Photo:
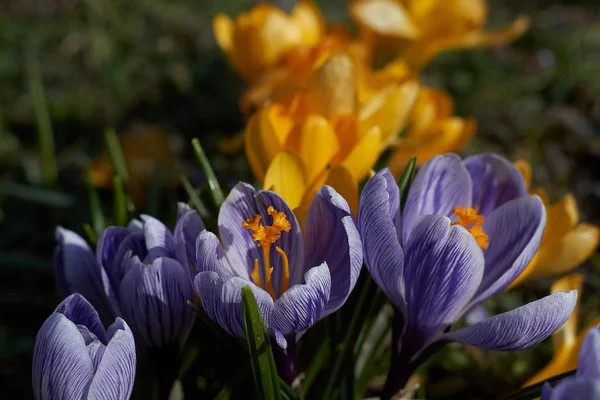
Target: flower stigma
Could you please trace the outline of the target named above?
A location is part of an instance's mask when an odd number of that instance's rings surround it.
[[[252,239],[257,242],[259,247],[263,248],[264,270],[263,269],[264,282],[259,270],[259,259],[255,259],[251,278],[256,285],[264,289],[270,294],[273,299],[277,299],[271,279],[273,268],[270,264],[270,253],[271,245],[275,243],[281,236],[282,232],[289,232],[291,229],[291,225],[284,212],[275,210],[273,206],[269,206],[266,211],[273,219],[272,225],[265,226],[260,223],[262,217],[256,213],[253,219],[247,219],[242,224],[242,228],[252,231]],[[276,250],[280,255],[282,262],[282,274],[280,288],[280,294],[287,290],[289,283],[289,262],[286,254],[280,247],[276,246]]]
[[[478,214],[478,210],[471,207],[457,207],[452,210],[452,212],[459,220],[450,224],[452,225],[460,225],[467,229],[474,237],[477,243],[482,249],[486,249],[489,245],[488,240],[488,235],[484,232],[483,227],[484,219],[483,215]]]

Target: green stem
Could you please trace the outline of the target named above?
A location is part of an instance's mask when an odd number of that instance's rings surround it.
[[[194,138],[192,141],[192,145],[197,158],[208,182],[211,194],[215,204],[219,209],[224,200],[224,196],[218,181],[215,174],[205,153],[198,139]]]

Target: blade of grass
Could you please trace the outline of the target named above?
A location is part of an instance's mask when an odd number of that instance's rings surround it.
[[[400,177],[397,182],[399,187],[401,199],[401,207],[403,206],[406,200],[408,194],[408,190],[414,178],[416,170],[416,156],[412,156]]]
[[[90,167],[86,171],[86,181],[88,192],[90,206],[91,218],[91,225],[96,236],[98,236],[102,233],[106,226],[104,214],[102,210],[100,200],[97,192],[92,182],[92,172]]]
[[[15,197],[24,200],[56,208],[68,208],[75,205],[75,198],[67,194],[53,190],[29,185],[25,185],[5,180],[0,180],[0,196]]]
[[[116,225],[121,226],[125,226],[127,223],[127,207],[125,197],[125,191],[123,183],[121,178],[118,174],[113,177],[114,206],[114,210]]]
[[[116,173],[120,178],[124,185],[127,186],[129,182],[129,178],[127,169],[127,165],[124,157],[122,151],[116,132],[112,128],[105,131],[105,137],[106,143],[111,159],[113,166],[115,169]]]
[[[97,237],[93,229],[89,223],[87,223],[83,225],[84,232],[85,232],[88,238],[89,242],[93,245],[95,245],[97,242]]]
[[[537,398],[541,395],[541,390],[545,382],[547,382],[552,385],[566,378],[575,374],[577,370],[572,370],[565,373],[550,378],[543,382],[528,386],[518,391],[508,395],[502,398],[501,400],[528,400]]]
[[[58,171],[56,162],[54,138],[52,128],[47,102],[46,96],[43,85],[39,64],[36,59],[30,59],[27,63],[27,70],[30,95],[32,100],[36,123],[41,156],[42,170],[44,183],[48,186],[52,186],[56,183]]]
[[[303,395],[306,396],[309,394],[311,387],[325,362],[329,358],[330,352],[330,338],[326,337],[321,343],[307,371],[304,379],[302,382]]]
[[[347,329],[346,334],[342,343],[342,349],[341,354],[338,355],[323,396],[322,398],[331,399],[334,389],[340,387],[340,380],[342,377],[342,371],[344,364],[348,364],[348,358],[352,356],[355,342],[360,332],[362,326],[359,322],[359,319],[364,318],[364,311],[366,299],[372,283],[372,279],[367,279],[363,287],[358,301]]]
[[[192,145],[197,158],[208,182],[212,198],[217,208],[219,208],[224,201],[224,196],[218,181],[214,172],[206,155],[197,138],[193,138],[192,141]]]
[[[180,180],[188,195],[192,203],[198,212],[201,217],[206,218],[210,217],[210,213],[200,198],[190,182],[184,175],[180,175]]]
[[[279,379],[276,367],[269,337],[267,334],[261,314],[253,294],[249,286],[242,288],[242,298],[245,334],[255,383],[257,398],[262,399],[281,399],[279,384]]]

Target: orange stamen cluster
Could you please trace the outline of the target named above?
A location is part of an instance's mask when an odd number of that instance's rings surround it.
[[[255,215],[254,219],[247,219],[242,223],[242,227],[251,231],[253,240],[259,243],[257,245],[263,249],[264,267],[263,275],[265,279],[264,283],[259,270],[259,260],[255,258],[254,266],[251,277],[255,284],[265,289],[275,300],[276,296],[271,279],[273,269],[270,264],[270,248],[281,236],[282,232],[289,232],[292,224],[288,221],[285,212],[277,211],[272,206],[268,206],[267,213],[271,216],[273,220],[272,224],[265,226],[260,223],[262,217],[259,215]],[[289,264],[287,256],[281,248],[276,245],[276,250],[279,254],[282,260],[282,275],[280,289],[281,294],[287,289],[289,282]]]
[[[458,221],[452,223],[451,225],[460,225],[467,229],[474,237],[477,243],[482,249],[486,249],[489,245],[488,240],[488,236],[483,229],[484,217],[478,213],[477,209],[470,207],[455,207],[452,211],[455,216],[458,217]]]

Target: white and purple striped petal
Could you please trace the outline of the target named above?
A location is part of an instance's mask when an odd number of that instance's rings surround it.
[[[478,207],[480,214],[486,217],[494,210],[510,200],[525,196],[527,195],[527,190],[522,176],[515,166],[503,157],[490,153],[486,153],[465,158],[463,162],[471,177],[473,194],[472,203],[472,207]]]
[[[360,200],[357,223],[363,245],[364,259],[368,270],[376,283],[384,292],[398,310],[405,314],[405,305],[403,281],[404,253],[399,241],[395,221],[399,221],[399,213],[398,209],[400,204],[398,187],[391,176],[390,171],[386,169],[379,172],[368,181],[362,192]]]
[[[325,262],[329,268],[331,276],[331,294],[325,311],[328,315],[340,308],[344,303],[353,289],[360,273],[363,259],[362,244],[349,207],[346,201],[332,188],[324,185],[315,195],[309,209],[303,234],[305,250],[305,267],[320,265]],[[290,272],[290,285],[303,282],[305,270],[299,268]]]
[[[558,292],[510,311],[489,318],[471,326],[452,332],[447,333],[441,338],[486,349],[501,351],[514,351],[524,349],[538,343],[546,338],[564,324],[571,314],[577,301],[577,291]]]
[[[204,230],[198,236],[196,242],[196,252],[195,263],[196,273],[204,271],[211,271],[216,273],[224,279],[227,279],[233,276],[237,272],[241,273],[236,275],[246,279],[251,279],[245,268],[235,272],[226,257],[225,252],[218,238],[211,232]]]
[[[196,255],[196,241],[198,236],[205,228],[204,223],[196,211],[188,206],[184,203],[178,203],[178,219],[173,233],[175,252],[175,258],[183,265],[186,270],[190,270],[190,274],[192,278],[195,274],[193,263]]]
[[[471,206],[472,196],[471,178],[460,157],[455,154],[447,154],[434,157],[422,166],[412,183],[402,214],[403,223],[402,240],[404,245],[419,216],[430,214],[446,216],[453,219],[452,212],[454,208]]]
[[[148,251],[147,259],[141,259],[145,262],[150,263],[159,257],[168,257],[173,258],[175,252],[173,235],[169,229],[162,222],[155,218],[148,215],[141,215],[141,218],[144,223],[143,230],[146,247]]]

